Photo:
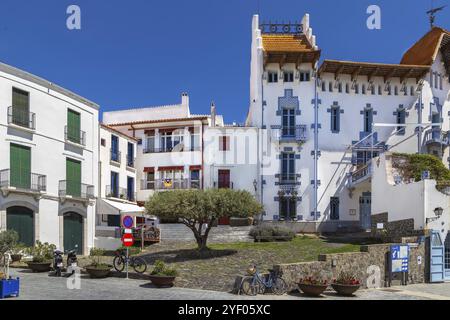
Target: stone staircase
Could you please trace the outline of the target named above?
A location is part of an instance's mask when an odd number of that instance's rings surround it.
[[[209,234],[208,243],[221,243],[244,242],[253,242],[253,239],[249,237],[249,232],[252,227],[251,226],[239,227],[221,226],[213,227]],[[161,224],[157,227],[159,227],[161,231],[161,243],[174,242],[190,242],[195,241],[193,233],[189,228],[182,224]]]

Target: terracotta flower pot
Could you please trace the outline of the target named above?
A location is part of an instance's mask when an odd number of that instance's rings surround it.
[[[22,255],[20,254],[12,254],[11,257],[11,261],[12,263],[16,262],[20,262],[22,258]]]
[[[358,289],[359,291],[360,285],[358,284],[359,285],[354,285],[340,284],[335,283],[331,285],[333,289],[337,292],[338,295],[347,296],[352,296]]]
[[[111,268],[109,267],[102,267],[90,266],[86,266],[85,269],[91,278],[99,279],[108,277],[111,271]]]
[[[51,270],[51,262],[35,262],[29,261],[31,262],[27,262],[28,267],[34,272],[47,272]]]
[[[316,285],[308,284],[298,283],[298,286],[301,291],[305,294],[309,296],[315,297],[319,297],[328,287],[328,285]]]
[[[172,287],[176,278],[175,276],[163,276],[149,275],[149,278],[153,285],[154,285],[159,288],[164,287]]]

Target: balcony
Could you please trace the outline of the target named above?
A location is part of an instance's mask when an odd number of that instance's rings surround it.
[[[200,189],[201,185],[200,180],[180,179],[175,180],[159,180],[151,181],[141,180],[141,190],[169,190],[190,189]]]
[[[59,196],[65,198],[74,198],[84,200],[89,200],[95,198],[94,190],[94,186],[80,183],[76,181],[70,181],[64,180],[59,182]]]
[[[370,163],[366,165],[349,174],[349,186],[352,187],[367,180],[368,179],[372,176],[372,164]]]
[[[119,164],[121,163],[121,152],[117,150],[110,149],[110,161]]]
[[[307,126],[305,125],[299,125],[295,127],[283,127],[276,129],[272,130],[273,134],[273,138],[277,141],[283,143],[301,143],[306,142],[308,138],[307,135]]]
[[[31,173],[28,175],[15,177],[11,175],[11,169],[0,170],[0,187],[9,191],[17,191],[33,193],[37,193],[46,192],[46,176],[39,174]]]
[[[65,132],[64,130],[65,136],[65,141],[69,143],[75,144],[77,145],[86,146],[86,134],[84,131],[72,129],[67,126],[65,126]]]
[[[441,128],[437,127],[438,128],[433,128],[425,132],[424,136],[424,140],[426,145],[437,145],[446,147],[450,145],[450,137],[449,132],[442,131]]]
[[[112,189],[110,185],[108,185],[105,192],[106,198],[114,198],[124,200],[131,202],[136,202],[137,194],[134,192],[130,191],[126,188],[113,188]]]
[[[298,178],[299,180],[299,175],[295,174],[287,173],[282,173],[275,176],[278,178],[278,185],[299,185],[299,183]]]
[[[18,107],[10,106],[7,111],[8,115],[8,125],[13,125],[21,127],[27,129],[31,130],[35,130],[35,113],[30,112],[22,110]]]

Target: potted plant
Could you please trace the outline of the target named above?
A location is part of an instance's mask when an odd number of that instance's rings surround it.
[[[161,287],[172,287],[178,273],[176,269],[167,267],[163,261],[159,260],[158,260],[154,263],[154,266],[153,270],[150,274],[149,277],[153,285],[160,288]]]
[[[52,244],[47,243],[43,243],[37,240],[36,243],[33,247],[27,248],[27,253],[33,257],[32,260],[27,262],[30,269],[34,272],[46,272],[50,271],[54,252],[56,250],[56,246]]]
[[[335,279],[331,285],[334,290],[336,291],[338,295],[347,296],[351,296],[360,288],[361,284],[361,282],[355,277],[353,273],[349,272],[342,271],[337,279]]]
[[[297,284],[300,290],[305,294],[309,296],[317,297],[322,295],[321,294],[328,288],[328,281],[325,279],[321,279],[318,277],[313,276],[309,276],[309,277],[301,279],[299,281]]]
[[[105,255],[105,250],[98,248],[92,248],[90,251],[90,255],[91,261],[90,265],[86,266],[85,268],[86,272],[90,275],[91,278],[105,278],[109,276],[112,266],[101,262],[101,257]]]
[[[20,262],[23,256],[23,254],[26,248],[24,244],[18,243],[12,248],[11,253],[11,263]]]

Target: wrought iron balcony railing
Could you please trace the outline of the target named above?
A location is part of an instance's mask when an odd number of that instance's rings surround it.
[[[132,202],[136,202],[137,193],[130,190],[126,188],[122,188],[120,187],[112,188],[109,184],[106,188],[105,194],[107,198],[115,198],[124,200]]]
[[[303,142],[307,141],[308,138],[307,133],[307,126],[305,125],[297,125],[299,126],[291,127],[283,127],[276,129],[272,129],[274,139],[279,141],[280,142]]]
[[[296,174],[287,173],[283,173],[278,175],[277,176],[279,180],[279,185],[297,185],[299,176]]]
[[[199,180],[182,179],[170,180],[171,179],[163,180],[159,180],[149,181],[145,180],[141,180],[141,190],[163,190],[186,189],[200,189],[201,185],[201,181]]]
[[[361,182],[368,178],[372,175],[372,164],[370,163],[350,174],[350,184],[352,185],[356,183]]]
[[[20,108],[12,106],[11,106],[9,107],[8,108],[8,124],[12,124],[33,130],[35,130],[35,113],[30,112],[23,110]]]
[[[39,174],[31,173],[24,175],[19,175],[11,174],[11,169],[0,170],[0,187],[7,188],[14,188],[26,191],[35,192],[46,192],[46,176]]]
[[[432,128],[425,132],[424,138],[425,144],[440,144],[444,146],[449,146],[450,144],[450,136],[449,132],[442,131],[441,128]]]
[[[65,141],[74,143],[79,145],[86,146],[86,132],[76,129],[69,128],[68,126],[65,126]]]
[[[65,197],[69,196],[74,198],[78,198],[87,200],[95,198],[94,190],[94,186],[80,183],[81,182],[67,180],[59,181],[59,197]]]

